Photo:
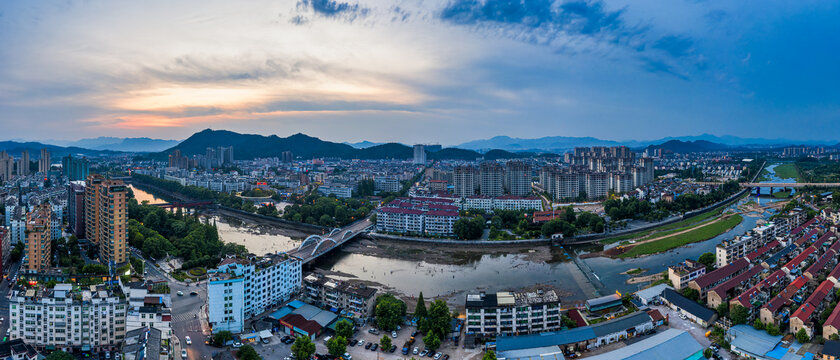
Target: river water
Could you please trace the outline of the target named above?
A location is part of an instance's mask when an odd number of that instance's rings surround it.
[[[585,290],[588,286],[580,286],[581,271],[568,255],[574,253],[560,247],[541,246],[534,249],[552,252],[552,258],[561,260],[549,262],[531,261],[526,254],[484,255],[457,265],[432,263],[346,252],[336,251],[320,259],[314,266],[358,279],[378,283],[390,290],[409,296],[416,296],[421,290],[426,297],[441,297],[450,299],[457,304],[462,302],[464,293],[477,290],[492,291],[513,290],[540,285],[547,285],[558,289],[566,301],[580,301],[595,296]],[[663,271],[670,265],[675,264],[687,258],[695,259],[705,252],[714,252],[714,247],[722,241],[745,233],[756,226],[759,220],[769,218],[773,213],[769,211],[762,213],[743,213],[744,221],[729,231],[712,239],[658,254],[632,259],[614,259],[601,257],[580,259],[600,280],[603,285],[599,290],[602,295],[616,291],[628,292],[637,290],[641,286],[626,284],[627,276],[619,273],[636,268],[648,269],[647,275]],[[302,239],[297,239],[275,233],[268,228],[232,218],[216,216],[215,220],[222,240],[245,245],[252,253],[261,254],[277,251],[288,251],[299,245]],[[140,200],[148,200],[153,203],[164,201],[142,190],[134,188],[135,196]],[[757,201],[761,204],[776,200],[751,196],[731,205],[732,209],[748,201]],[[771,165],[767,168],[772,173],[769,181],[778,182],[783,179],[776,178]]]

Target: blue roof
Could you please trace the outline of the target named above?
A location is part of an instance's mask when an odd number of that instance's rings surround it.
[[[736,325],[731,328],[730,333],[732,337],[731,345],[743,351],[758,357],[763,357],[774,350],[776,346],[781,340],[783,336],[769,336],[766,332],[757,330],[751,326],[745,325]]]
[[[288,303],[287,306],[294,308],[292,309],[297,309],[307,304],[299,300],[295,300]]]
[[[689,333],[683,330],[673,329],[668,329],[658,334],[618,349],[608,352],[593,356],[587,359],[596,360],[678,360],[698,358],[697,354],[702,358],[703,346],[698,343]]]
[[[497,338],[497,352],[515,350],[535,348],[540,348],[549,346],[576,343],[596,338],[595,333],[592,328],[587,326],[563,331],[534,334],[518,336],[502,336]]]
[[[294,310],[290,307],[286,306],[276,311],[269,315],[272,319],[278,320],[287,315],[291,313]]]

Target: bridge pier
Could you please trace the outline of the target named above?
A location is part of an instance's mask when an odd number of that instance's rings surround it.
[[[760,196],[761,194],[761,190],[760,192],[761,187],[759,186],[757,186],[756,189],[756,196]]]
[[[775,187],[770,187],[770,194],[771,196],[775,193],[774,188]]]

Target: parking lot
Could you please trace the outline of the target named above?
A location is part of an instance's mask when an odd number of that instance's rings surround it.
[[[380,348],[375,351],[365,348],[366,344],[373,343],[378,344],[385,332],[376,335],[369,333],[370,325],[357,330],[353,339],[360,341],[356,346],[347,346],[347,353],[351,355],[353,360],[405,359],[420,358],[419,353],[425,349],[422,339],[422,335],[418,335],[415,342],[409,350],[408,355],[403,355],[401,351],[404,343],[408,340],[416,329],[412,327],[404,327],[397,332],[397,337],[393,338],[390,333],[387,334],[396,348],[394,352],[384,351]],[[256,343],[252,345],[264,359],[284,359],[291,355],[291,345],[284,344],[279,340],[286,334],[276,333],[269,344]],[[482,354],[478,349],[464,349],[450,340],[444,342],[437,351],[449,355],[449,359],[480,359]],[[320,354],[327,354],[328,350],[324,341],[327,336],[321,336],[315,340],[316,352]],[[412,354],[415,346],[418,350],[418,354]],[[422,358],[431,359],[432,357],[427,356]]]
[[[669,327],[682,330],[689,332],[704,348],[708,348],[711,344],[711,342],[705,335],[707,329],[687,319],[682,319],[677,312],[665,306],[652,306],[650,307],[659,310],[662,315],[669,319]],[[727,360],[736,358],[726,350],[721,349],[718,353],[722,358]]]

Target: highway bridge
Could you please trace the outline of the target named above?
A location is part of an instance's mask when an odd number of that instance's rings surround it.
[[[353,223],[343,228],[335,228],[328,233],[308,236],[296,249],[288,252],[287,254],[300,258],[303,264],[308,263],[333,250],[338,248],[345,243],[351,240],[374,225],[369,217]]]
[[[772,183],[760,182],[762,183],[754,182],[746,182],[738,184],[742,187],[762,187],[785,188],[797,188],[810,187],[829,188],[840,187],[840,183]],[[720,185],[724,183],[719,182],[697,182],[697,184],[706,185]]]
[[[199,208],[206,207],[215,206],[215,203],[211,201],[195,201],[193,202],[188,202],[166,203],[153,204],[151,205],[166,208]]]

